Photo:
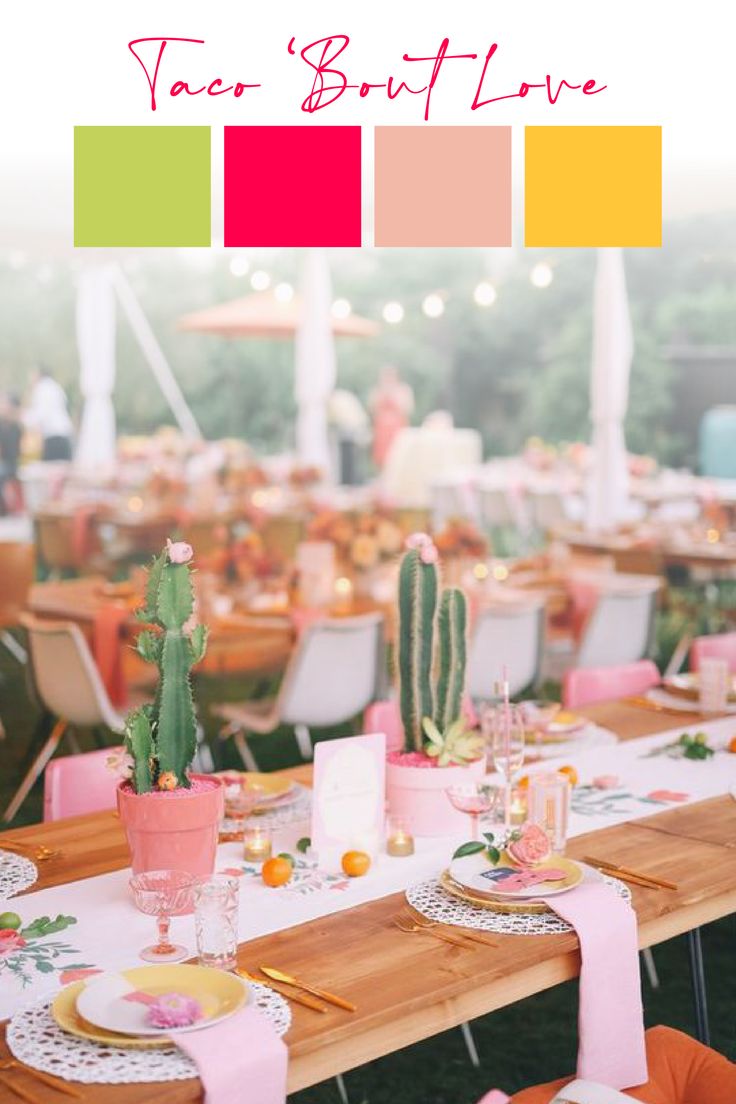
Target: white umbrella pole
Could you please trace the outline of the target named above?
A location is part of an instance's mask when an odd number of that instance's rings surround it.
[[[336,358],[331,313],[331,284],[328,263],[324,251],[312,250],[305,256],[302,277],[302,315],[296,335],[295,364],[295,394],[297,405],[296,443],[299,460],[303,463],[317,466],[329,477],[331,469],[331,462],[327,426],[327,405],[336,381]]]
[[[77,292],[76,313],[76,326],[80,365],[80,387],[84,400],[84,405],[75,455],[77,467],[97,470],[114,464],[116,452],[116,437],[115,414],[112,398],[115,380],[115,301],[109,265],[89,266],[82,272]]]

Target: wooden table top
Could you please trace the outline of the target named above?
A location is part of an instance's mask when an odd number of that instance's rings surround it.
[[[395,894],[240,945],[239,963],[255,973],[260,963],[274,964],[352,999],[359,1008],[353,1016],[332,1008],[321,1017],[295,1005],[288,1035],[290,1093],[577,976],[580,965],[578,943],[574,934],[531,937],[495,936],[498,946],[468,950],[397,931],[390,922],[404,898]],[[590,853],[679,882],[677,891],[631,888],[639,925],[640,946],[652,945],[736,911],[736,804],[731,797],[720,797],[579,836],[570,842],[567,853],[578,858]],[[129,861],[117,816],[110,812],[9,831],[7,839],[61,848],[63,856],[39,866],[39,881],[31,891],[125,867]],[[626,739],[663,730],[672,718],[616,702],[584,711]],[[170,1104],[201,1101],[200,1083],[193,1080],[151,1086],[145,1097]],[[94,1089],[95,1104],[128,1104],[141,1099],[141,1086],[99,1086]],[[42,1101],[57,1099],[29,1076],[21,1083]],[[309,766],[286,772],[301,781],[309,780]],[[0,1061],[8,1055],[4,1039],[0,1039]],[[0,1085],[0,1102],[13,1099]],[[690,862],[682,867],[683,840]]]

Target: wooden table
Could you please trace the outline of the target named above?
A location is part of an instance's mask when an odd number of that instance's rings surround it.
[[[289,1092],[298,1090],[575,977],[580,967],[578,943],[574,933],[530,938],[496,935],[499,946],[468,951],[397,931],[390,923],[404,896],[396,894],[240,945],[239,963],[254,971],[264,961],[324,985],[354,1000],[359,1010],[352,1016],[334,1008],[321,1017],[295,1005],[289,1034]],[[641,947],[651,946],[736,911],[736,801],[723,796],[572,839],[567,852],[576,858],[591,853],[678,881],[678,891],[652,890],[631,886]],[[41,865],[36,889],[123,868],[128,862],[120,825],[114,813],[103,813],[11,831],[7,838],[62,849],[63,858]],[[585,710],[592,718],[628,738],[663,730],[673,718],[615,702]],[[199,1081],[162,1083],[145,1090],[145,1099],[175,1104],[201,1101]],[[94,1104],[127,1104],[141,1099],[142,1086],[99,1086],[94,1086]],[[57,1099],[29,1078],[24,1084],[43,1101]],[[285,772],[305,782],[309,777],[308,766]],[[682,865],[683,841],[687,842],[689,864]],[[4,1041],[0,1037],[0,1060],[8,1056]],[[14,1099],[0,1087],[0,1102]],[[703,720],[693,713],[693,725]]]

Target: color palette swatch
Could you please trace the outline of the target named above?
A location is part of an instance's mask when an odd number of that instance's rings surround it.
[[[529,126],[525,132],[525,246],[530,247],[659,247],[662,237],[661,126]]]
[[[210,246],[211,242],[211,202],[210,127],[168,126],[76,126],[74,132],[74,246],[122,247]]]
[[[404,127],[376,127],[375,136],[375,242],[376,246],[434,247],[507,246],[511,244],[511,127],[462,126]]]
[[[224,241],[226,246],[272,247],[361,246],[361,128],[353,126],[226,126],[225,131]]]

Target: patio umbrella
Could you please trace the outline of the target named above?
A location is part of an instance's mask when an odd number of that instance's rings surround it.
[[[294,388],[297,405],[296,444],[298,457],[302,463],[317,466],[327,473],[331,467],[327,427],[327,404],[336,382],[335,336],[369,337],[378,332],[378,325],[368,320],[349,313],[345,318],[334,318],[331,308],[332,296],[329,270],[325,253],[312,249],[306,255],[302,272],[301,293],[286,301],[279,299],[273,291],[257,293],[183,316],[177,324],[181,330],[231,337],[295,337],[295,375]]]
[[[587,488],[586,523],[588,530],[612,529],[629,515],[629,483],[624,423],[628,402],[630,368],[633,352],[633,340],[627,295],[622,250],[618,248],[600,248],[598,253],[594,293],[593,341],[591,383],[591,417],[593,425],[592,442],[593,461]]]

